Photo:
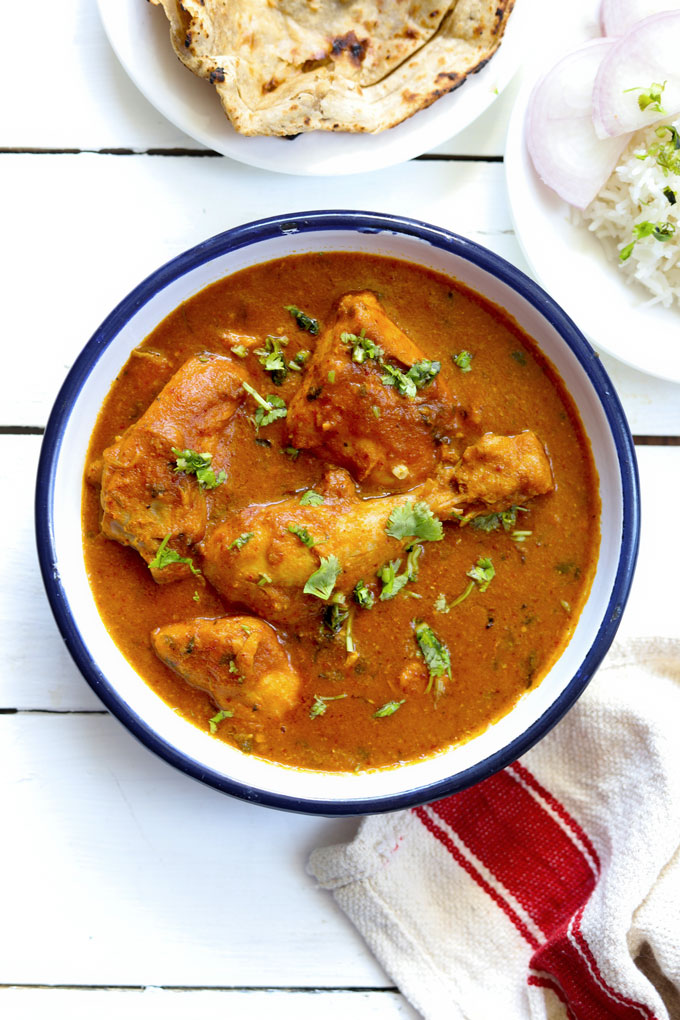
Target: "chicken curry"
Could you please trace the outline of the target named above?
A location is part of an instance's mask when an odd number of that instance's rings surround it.
[[[599,497],[594,461],[577,412],[558,375],[533,343],[503,312],[457,282],[415,265],[385,257],[337,252],[291,256],[240,272],[207,288],[174,311],[133,352],[111,388],[91,439],[83,498],[83,532],[87,568],[97,607],[112,637],[136,670],[167,703],[214,737],[269,760],[312,769],[355,771],[415,760],[472,737],[508,712],[526,690],[537,684],[567,644],[590,587],[599,544]]]

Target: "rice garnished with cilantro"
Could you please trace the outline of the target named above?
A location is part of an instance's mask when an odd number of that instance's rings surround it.
[[[608,181],[582,214],[590,230],[603,241],[612,258],[617,260],[619,270],[631,281],[637,281],[653,294],[651,302],[669,307],[674,303],[680,304],[680,118],[657,124],[635,134]]]

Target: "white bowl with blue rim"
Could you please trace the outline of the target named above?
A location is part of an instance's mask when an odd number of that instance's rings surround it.
[[[466,238],[418,221],[360,211],[315,211],[258,221],[219,234],[175,258],[149,276],[112,311],[85,346],[60,390],[46,429],[37,475],[36,526],[40,565],[52,611],[72,657],[89,684],[111,712],[152,751],[187,774],[226,793],[268,806],[323,815],[359,814],[393,810],[443,797],[476,783],[517,759],[550,730],[582,694],[613,640],[630,589],[639,542],[639,487],[633,442],[617,395],[598,357],[570,318],[539,286],[505,260]],[[322,250],[363,252],[400,258],[453,277],[505,309],[538,344],[557,369],[580,412],[591,445],[599,477],[603,527],[597,568],[590,594],[568,646],[539,685],[525,695],[507,715],[478,736],[426,760],[365,773],[329,773],[293,768],[258,759],[211,737],[176,714],[136,673],[112,640],[99,615],[87,580],[80,524],[81,493],[88,442],[99,411],[113,381],[131,351],[178,305],[219,279],[253,265],[288,255]]]

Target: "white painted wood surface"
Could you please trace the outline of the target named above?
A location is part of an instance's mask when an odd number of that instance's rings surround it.
[[[30,15],[40,30],[31,41],[30,65],[22,47],[7,47],[0,70],[3,100],[0,134],[0,167],[4,195],[1,261],[5,365],[0,381],[0,524],[5,537],[0,595],[0,818],[0,866],[4,880],[0,925],[0,1017],[17,1020],[50,1016],[192,1020],[196,1017],[346,1017],[415,1017],[348,922],[304,870],[311,848],[351,838],[358,822],[287,815],[235,801],[193,782],[156,759],[103,710],[69,659],[50,613],[37,568],[32,519],[33,481],[41,436],[18,433],[43,427],[61,382],[81,347],[108,312],[143,276],[200,239],[252,218],[304,209],[354,207],[415,216],[469,235],[525,269],[512,229],[500,162],[442,157],[501,157],[506,124],[517,82],[473,126],[436,150],[439,157],[352,178],[305,180],[258,171],[212,155],[149,155],[149,150],[201,150],[155,112],[127,79],[107,44],[93,0],[34,0]],[[659,579],[680,573],[680,546],[669,531],[667,508],[680,503],[680,446],[637,446],[643,495],[643,528],[638,572],[621,627],[621,634],[680,633],[675,602]],[[603,358],[637,436],[680,436],[680,389]],[[595,0],[578,0],[558,43],[566,48],[575,20],[592,19]],[[565,5],[543,0],[542,14],[549,19]],[[136,154],[114,155],[100,151],[124,149]]]

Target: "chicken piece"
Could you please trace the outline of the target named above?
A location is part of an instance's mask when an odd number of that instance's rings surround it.
[[[227,519],[210,534],[202,546],[204,574],[223,597],[244,605],[271,621],[302,629],[317,620],[320,604],[334,592],[349,596],[360,579],[370,582],[382,566],[403,556],[405,548],[419,539],[414,529],[395,535],[390,519],[397,508],[425,503],[438,522],[460,515],[464,506],[472,505],[472,515],[483,512],[474,505],[501,510],[553,489],[552,475],[545,451],[533,433],[523,433],[519,436],[501,437],[490,434],[466,450],[457,467],[440,469],[439,476],[413,488],[410,492],[362,500],[339,483],[340,470],[334,470],[322,505],[302,505],[298,496],[273,504],[252,506]],[[332,556],[341,569],[325,598],[303,591],[311,575]]]
[[[275,718],[281,718],[299,702],[300,678],[290,661],[273,628],[262,620],[249,616],[235,616],[212,619],[196,619],[157,628],[151,635],[153,649],[162,661],[192,686],[207,691],[219,709],[233,709],[235,704],[241,704]]]
[[[168,536],[167,548],[184,557],[190,556],[192,547],[204,536],[207,522],[206,497],[195,476],[175,471],[176,459],[173,448],[211,454],[215,475],[228,467],[228,447],[223,441],[225,431],[242,397],[243,370],[231,360],[212,354],[203,354],[191,358],[175,373],[139,420],[129,428],[118,441],[103,451],[101,479],[102,532],[108,537],[136,549],[148,564],[153,561],[163,540]],[[160,584],[188,577],[192,568],[186,563],[172,562],[161,569],[151,568],[154,579]]]
[[[287,418],[290,440],[294,447],[310,450],[321,457],[348,469],[357,480],[373,487],[395,491],[408,489],[432,474],[439,459],[438,440],[457,428],[453,395],[441,371],[431,380],[413,388],[413,396],[402,395],[396,385],[386,385],[383,378],[391,378],[385,364],[406,372],[426,356],[389,318],[373,292],[349,293],[339,300],[334,319],[320,338],[301,385],[290,403]],[[365,347],[342,337],[366,338]],[[380,346],[383,353],[377,355],[371,344]]]
[[[206,577],[224,598],[246,606],[266,619],[295,628],[317,625],[319,611],[326,601],[302,591],[311,575],[319,568],[321,560],[336,557],[341,569],[332,590],[349,596],[359,579],[372,580],[380,567],[401,555],[405,547],[414,541],[413,537],[398,539],[387,534],[385,529],[395,508],[441,491],[447,501],[451,501],[451,490],[431,481],[407,494],[396,494],[380,498],[360,499],[350,479],[342,469],[335,469],[329,474],[322,505],[302,505],[298,495],[276,504],[251,506],[232,516],[213,530],[202,544],[203,568]]]
[[[452,470],[452,482],[458,490],[461,502],[471,506],[483,503],[483,512],[504,510],[513,505],[521,505],[537,495],[545,494],[554,488],[551,466],[542,443],[532,431],[526,431],[514,436],[505,436],[487,433],[477,442],[464,450],[459,462]]]

